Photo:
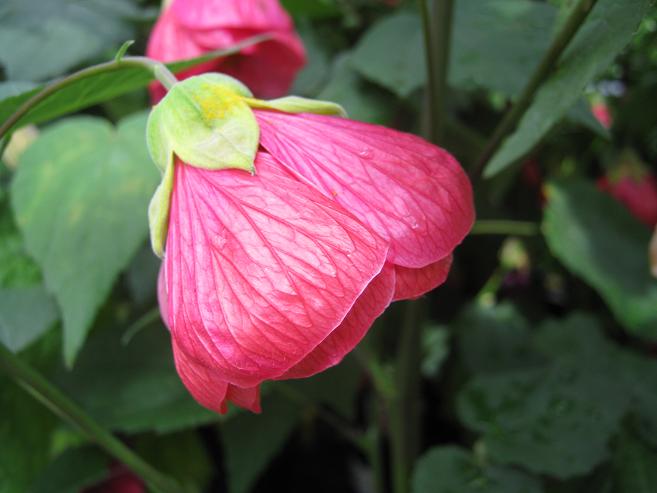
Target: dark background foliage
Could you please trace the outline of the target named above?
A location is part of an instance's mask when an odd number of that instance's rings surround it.
[[[478,219],[516,222],[480,224],[457,250],[449,282],[420,301],[424,313],[421,397],[421,455],[414,468],[413,491],[417,493],[648,493],[657,491],[657,283],[650,275],[647,252],[651,231],[595,185],[598,178],[631,161],[657,173],[657,12],[649,0],[601,0],[540,90],[515,131],[494,156],[482,179],[475,183]],[[142,138],[149,98],[137,74],[95,80],[59,94],[23,121],[40,124],[38,137],[16,161],[9,150],[0,169],[0,340],[41,372],[151,463],[196,491],[243,493],[276,491],[367,492],[390,482],[388,393],[395,376],[395,349],[404,325],[403,306],[393,306],[374,327],[357,352],[337,367],[308,380],[265,385],[261,416],[233,410],[222,418],[201,408],[188,395],[173,369],[168,333],[159,320],[154,289],[159,262],[147,246],[146,206],[158,179]],[[292,93],[340,102],[353,118],[423,134],[426,130],[426,71],[420,19],[414,1],[286,0],[309,54],[309,63],[296,82]],[[470,172],[505,110],[516,100],[575,2],[568,0],[456,0],[448,80],[446,146]],[[5,0],[0,6],[0,117],[3,121],[39,84],[85,66],[111,59],[123,40],[136,39],[130,53],[141,53],[160,8],[155,2],[131,0]],[[11,381],[0,376],[0,493],[77,492],[117,471],[111,459]],[[591,115],[590,106],[601,101],[607,104],[614,122],[607,130]],[[15,138],[31,140],[27,131]]]

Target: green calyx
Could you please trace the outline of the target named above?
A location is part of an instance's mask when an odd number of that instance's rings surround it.
[[[150,155],[163,173],[173,160],[174,154],[184,162],[194,166],[209,169],[243,169],[252,172],[259,139],[259,129],[254,115],[244,99],[252,96],[249,90],[235,79],[219,74],[212,73],[189,78],[174,85],[160,103],[154,107],[150,115],[147,128],[147,141]]]
[[[189,165],[210,170],[239,169],[255,173],[254,163],[259,144],[259,127],[252,109],[266,109],[292,113],[310,113],[341,116],[346,116],[344,109],[338,104],[292,96],[267,101],[255,99],[247,87],[237,80],[222,74],[208,73],[176,83],[162,100],[151,112],[147,126],[147,145],[152,159],[163,174],[163,178],[152,199],[149,208],[149,219],[152,249],[160,258],[164,252],[168,227],[170,200],[174,182],[174,165],[176,158]]]

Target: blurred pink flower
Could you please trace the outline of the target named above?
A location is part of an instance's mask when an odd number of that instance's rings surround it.
[[[641,176],[634,176],[630,174],[624,175],[613,179],[605,176],[598,179],[597,184],[599,189],[608,193],[622,204],[638,219],[642,222],[651,227],[657,226],[657,180],[654,175],[647,172]]]
[[[277,0],[173,0],[170,6],[165,9],[152,31],[147,48],[147,56],[165,62],[200,56],[210,51],[227,48],[250,37],[261,34],[270,34],[272,39],[244,49],[237,55],[205,63],[176,75],[180,80],[206,72],[217,71],[233,76],[249,86],[257,97],[272,98],[285,94],[289,89],[297,73],[306,62],[303,44],[295,32],[292,21]],[[166,94],[164,89],[158,82],[151,85],[151,96],[154,104]]]
[[[83,493],[146,493],[146,489],[143,482],[133,473],[124,466],[119,464],[115,464],[111,466],[111,476],[98,484],[83,490]]]
[[[259,408],[259,384],[266,380],[308,377],[338,363],[362,338],[370,326],[392,301],[417,297],[442,283],[448,274],[454,249],[471,229],[474,218],[471,184],[461,168],[449,153],[413,135],[336,117],[254,110],[260,129],[260,148],[255,161],[256,175],[240,170],[207,170],[176,161],[165,256],[158,286],[162,315],[171,331],[177,370],[188,389],[203,406],[224,413],[228,401],[257,412]]]
[[[591,105],[591,111],[593,115],[603,127],[608,129],[612,126],[613,120],[611,114],[607,105],[603,102],[597,102]]]

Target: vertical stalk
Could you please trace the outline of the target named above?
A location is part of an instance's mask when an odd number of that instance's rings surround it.
[[[154,492],[161,493],[179,493],[183,491],[180,486],[147,463],[115,437],[99,425],[78,406],[37,372],[0,343],[0,370],[2,370],[29,393],[60,417],[71,424],[100,446],[108,453],[122,463],[145,481]]]
[[[423,300],[406,301],[403,324],[401,330],[398,354],[396,364],[396,392],[388,400],[390,428],[392,477],[394,493],[407,493],[410,489],[410,476],[412,468],[419,451],[419,441],[421,433],[420,418],[420,382],[421,346],[421,322],[423,317],[424,305]]]
[[[429,139],[436,144],[443,143],[446,112],[447,75],[449,64],[453,18],[453,0],[434,0],[434,9],[430,8],[428,0],[421,0],[420,4],[425,50],[425,58],[427,73],[427,94],[429,102]]]
[[[418,300],[406,302],[403,326],[401,332],[396,365],[396,390],[392,396],[387,399],[390,424],[391,460],[394,493],[406,493],[410,491],[410,477],[414,463],[419,451],[421,431],[420,416],[420,400],[421,326],[425,302]],[[429,138],[434,144],[442,143],[446,118],[447,77],[449,62],[453,13],[453,0],[434,0],[432,10],[427,0],[419,0],[423,26],[428,82],[427,89],[429,116]]]
[[[499,148],[504,140],[516,127],[530,106],[536,93],[546,78],[550,75],[561,56],[595,5],[598,0],[579,0],[573,9],[568,18],[555,37],[551,45],[539,64],[516,102],[505,115],[497,127],[478,160],[472,173],[473,179],[478,179],[483,171],[485,166]]]

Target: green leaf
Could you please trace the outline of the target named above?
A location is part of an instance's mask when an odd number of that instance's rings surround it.
[[[455,14],[449,72],[449,85],[456,89],[484,88],[511,96],[516,95],[520,92],[543,53],[548,47],[556,15],[555,9],[548,4],[529,0],[461,0],[455,3]],[[422,29],[419,16],[409,13],[398,13],[389,16],[375,24],[360,40],[353,55],[353,66],[365,77],[387,88],[401,97],[406,97],[426,83],[426,75]]]
[[[14,223],[9,205],[8,196],[0,198],[0,250],[0,288],[12,288],[31,287],[40,283],[41,279],[41,274],[38,265],[31,259],[27,253],[20,233]]]
[[[56,307],[42,285],[39,268],[25,252],[23,242],[11,216],[8,197],[0,197],[0,341],[14,352],[22,350],[50,328],[58,317]]]
[[[94,332],[80,355],[73,371],[59,370],[55,381],[64,391],[78,402],[102,425],[110,429],[130,433],[148,431],[164,433],[204,424],[217,420],[219,416],[203,408],[195,402],[181,383],[174,366],[169,333],[159,322],[139,332],[126,347],[120,343],[122,332],[117,326]]]
[[[393,107],[390,103],[389,96],[377,87],[366,82],[353,68],[350,53],[344,53],[335,59],[330,79],[317,97],[324,100],[334,101],[343,107],[351,119],[374,123],[383,124],[388,122],[392,119]]]
[[[41,473],[30,490],[30,493],[78,493],[86,487],[95,484],[109,475],[109,459],[95,447],[88,446],[78,448],[68,449],[52,461]]]
[[[401,97],[406,97],[421,86],[426,80],[426,74],[421,23],[417,15],[406,13],[399,13],[387,17],[373,25],[359,41],[352,55],[353,66],[365,77],[392,91]]]
[[[313,24],[306,19],[301,19],[296,25],[297,31],[305,47],[307,56],[307,63],[299,72],[296,77],[292,88],[291,93],[309,97],[315,97],[321,89],[329,73],[330,65],[328,49],[323,46],[326,42]],[[301,0],[304,4],[308,4],[305,0]]]
[[[478,305],[472,305],[466,308],[453,325],[453,330],[458,339],[458,346],[462,360],[467,370],[472,373],[493,373],[536,366],[541,360],[532,348],[528,322],[519,314],[513,305],[507,304],[502,304],[490,307]]]
[[[112,62],[108,67],[101,68],[95,67],[57,91],[39,103],[18,121],[15,127],[52,120],[57,117],[112,99],[116,97],[147,86],[154,78],[152,72],[144,67],[131,65],[127,63],[119,64]],[[242,49],[264,40],[266,36],[255,36],[226,49],[210,52],[202,56],[166,64],[167,67],[175,73],[197,65],[206,61],[238,53]],[[31,90],[0,100],[0,122],[4,122],[29,99],[43,90],[45,86],[40,86]]]
[[[484,176],[492,177],[525,156],[571,108],[579,98],[587,84],[607,67],[630,40],[651,1],[649,0],[628,0],[621,2],[614,0],[599,0],[596,5],[560,60],[557,69],[542,85],[514,133],[506,139],[485,169]]]
[[[434,378],[438,376],[443,365],[449,354],[449,333],[447,328],[439,326],[432,326],[427,328],[423,332],[422,346],[423,348],[423,356],[421,368],[422,375],[427,378]]]
[[[306,0],[281,0],[281,4],[293,15],[306,16],[312,18],[334,17],[340,15],[340,10],[338,7],[338,2],[335,0],[317,0],[310,2]]]
[[[627,434],[623,434],[620,438],[613,461],[615,491],[619,493],[653,493],[657,484],[657,452],[649,448],[634,436]]]
[[[657,280],[651,277],[647,257],[650,232],[639,223],[615,200],[597,190],[593,184],[577,181],[550,184],[548,191],[548,204],[544,215],[543,229],[548,244],[552,252],[572,273],[581,278],[597,291],[606,302],[618,320],[626,329],[639,336],[657,340]]]
[[[167,475],[177,479],[185,488],[185,492],[199,491],[197,492],[207,491],[207,484],[213,472],[213,465],[210,460],[208,453],[197,429],[164,435],[151,433],[140,435],[135,441],[135,452],[160,471],[166,471]]]
[[[263,405],[264,412],[260,415],[248,413],[241,413],[229,420],[222,426],[221,435],[224,445],[229,489],[230,493],[247,493],[270,462],[283,447],[299,418],[298,410],[296,406],[273,395],[265,401]]]
[[[13,207],[28,250],[42,268],[47,288],[53,294],[62,310],[64,325],[64,355],[68,365],[72,364],[94,319],[96,312],[107,296],[117,275],[128,263],[147,234],[146,208],[159,176],[152,165],[144,145],[145,115],[138,115],[123,121],[115,131],[108,123],[96,118],[81,117],[55,124],[46,130],[23,155],[12,186]]]
[[[82,3],[70,0],[7,0],[0,15],[0,62],[4,67],[7,77],[11,79],[38,80],[57,75],[81,62],[100,55],[113,45],[118,44],[133,35],[133,28],[126,19],[139,16],[139,11],[131,0],[96,0]]]
[[[467,451],[458,447],[447,446],[432,448],[420,458],[416,464],[412,480],[412,493],[539,493],[543,491],[539,480],[518,471],[508,468],[496,466],[478,464]]]
[[[529,0],[459,0],[456,4],[449,72],[449,84],[455,88],[484,88],[510,96],[519,95],[549,44],[556,17],[556,9],[548,3]]]
[[[286,381],[272,384],[273,386],[280,385],[285,385],[299,392],[307,399],[317,404],[327,406],[333,409],[349,420],[355,419],[356,409],[356,395],[361,383],[361,368],[353,358],[347,356],[341,363],[309,378],[303,379]]]
[[[16,352],[26,347],[51,327],[58,317],[56,306],[42,286],[37,286],[28,288],[0,289],[0,341],[11,350]]]
[[[459,416],[468,427],[483,433],[483,439],[490,456],[501,462],[521,465],[534,472],[548,474],[561,478],[566,478],[587,473],[608,457],[608,444],[628,406],[624,385],[582,364],[563,362],[554,366],[541,369],[508,372],[474,378],[460,393],[458,399]]]

